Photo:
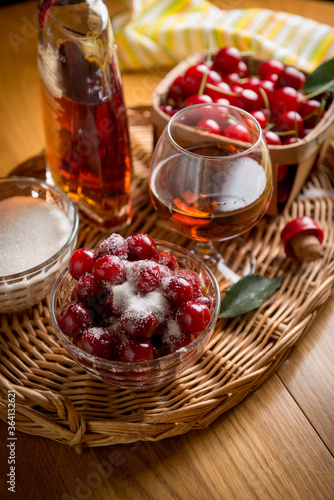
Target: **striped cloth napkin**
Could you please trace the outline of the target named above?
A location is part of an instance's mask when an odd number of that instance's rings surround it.
[[[266,9],[253,8],[249,9],[222,10],[205,0],[132,0],[128,11],[114,18],[112,22],[118,48],[120,62],[122,69],[131,70],[156,67],[171,67],[195,51],[224,46],[234,46],[243,51],[250,51],[259,56],[279,59],[288,64],[292,64],[301,69],[311,71],[321,63],[334,57],[334,28],[297,15]]]

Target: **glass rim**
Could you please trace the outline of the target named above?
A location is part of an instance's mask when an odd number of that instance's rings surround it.
[[[231,105],[216,103],[200,103],[185,107],[181,109],[170,118],[167,124],[166,128],[168,136],[173,144],[177,147],[178,150],[183,152],[190,156],[201,157],[207,159],[216,160],[218,159],[223,161],[228,160],[239,158],[242,156],[249,155],[250,152],[257,148],[260,143],[264,138],[262,130],[260,125],[256,118],[246,111],[242,109],[235,106]],[[171,127],[175,124],[176,119],[180,117],[184,112],[188,112],[189,110],[198,108],[203,107],[220,107],[238,111],[240,113],[247,116],[256,126],[258,133],[258,137],[255,143],[248,148],[244,151],[236,154],[225,156],[220,156],[199,155],[188,150],[179,145],[177,141],[175,140],[171,131]],[[217,135],[218,138],[221,137],[217,134],[211,134],[212,136]],[[179,123],[179,125],[188,126],[185,124]]]

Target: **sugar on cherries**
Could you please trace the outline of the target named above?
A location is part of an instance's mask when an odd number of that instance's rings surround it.
[[[68,269],[75,282],[71,295],[71,300],[60,312],[57,319],[59,327],[65,335],[72,338],[73,343],[87,353],[101,358],[126,362],[136,362],[152,360],[172,353],[191,343],[209,325],[214,304],[213,300],[203,292],[203,283],[199,274],[190,269],[181,269],[176,258],[170,253],[157,250],[155,241],[147,234],[135,234],[125,239],[120,235],[114,233],[104,240],[97,249],[80,248],[73,253],[69,262]]]

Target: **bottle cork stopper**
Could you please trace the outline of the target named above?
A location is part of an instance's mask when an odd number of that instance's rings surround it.
[[[318,259],[321,255],[321,246],[323,241],[324,235],[323,231],[310,216],[302,216],[292,220],[285,226],[281,232],[281,239],[284,245],[285,252],[287,256],[295,260],[298,260],[304,262],[310,262]]]
[[[290,243],[296,256],[300,261],[305,262],[310,262],[318,259],[321,255],[321,245],[318,239],[315,235],[309,234],[305,234],[301,233],[296,235],[291,239]]]

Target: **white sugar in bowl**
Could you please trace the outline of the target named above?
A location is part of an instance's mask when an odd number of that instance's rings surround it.
[[[9,177],[0,179],[0,313],[11,313],[23,310],[38,303],[48,295],[57,277],[65,268],[77,242],[79,219],[76,207],[72,200],[61,190],[37,179],[25,177]]]

